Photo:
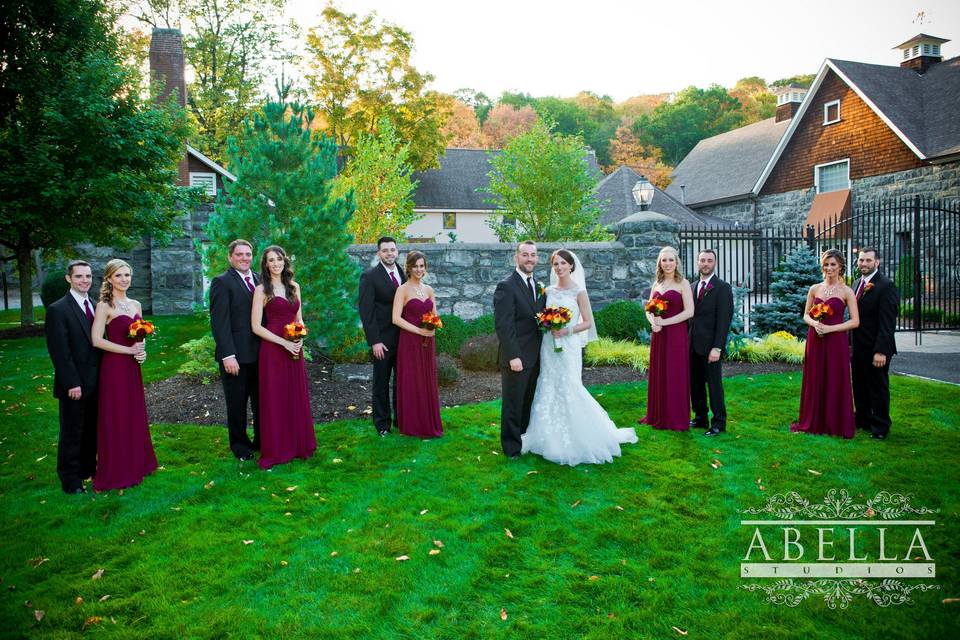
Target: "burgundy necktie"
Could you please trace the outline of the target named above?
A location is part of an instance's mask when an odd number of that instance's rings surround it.
[[[94,314],[92,310],[88,299],[84,299],[84,307],[87,318],[92,323],[94,319]]]
[[[700,284],[700,290],[699,290],[697,299],[698,301],[702,299],[705,293],[706,289],[707,282],[705,281],[701,281]]]
[[[244,279],[246,283],[247,287],[251,293],[253,293],[255,289],[255,287],[251,280],[251,276],[244,276]]]
[[[865,280],[861,277],[861,281],[858,287],[856,294],[856,298],[858,301],[861,297],[864,289],[865,284]]]
[[[395,289],[399,287],[400,286],[395,274],[395,272],[391,271],[389,273],[392,282]]]

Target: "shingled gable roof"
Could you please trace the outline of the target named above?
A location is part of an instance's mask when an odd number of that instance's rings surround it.
[[[439,159],[440,168],[417,172],[411,177],[419,182],[413,197],[415,209],[428,209],[470,211],[489,211],[497,208],[485,200],[491,196],[478,190],[489,187],[490,155],[503,153],[498,150],[448,148]],[[586,158],[589,169],[595,175],[601,175],[594,151],[587,151]]]
[[[224,178],[232,182],[236,182],[236,176],[198,150],[187,144],[187,148],[188,154],[192,155]]]
[[[635,184],[642,179],[641,175],[626,165],[621,165],[619,168],[604,178],[599,184],[596,196],[603,212],[601,222],[604,226],[615,223],[639,210],[633,199],[632,190]],[[655,186],[654,196],[649,208],[652,211],[666,215],[683,225],[704,226],[706,221],[701,216]]]
[[[685,185],[684,200],[688,205],[704,205],[739,199],[749,195],[790,124],[789,119],[777,123],[773,117],[737,129],[702,140],[689,153],[673,171],[671,184],[666,188],[666,193],[676,199],[681,199],[680,185]]]
[[[960,153],[960,56],[931,66],[923,76],[912,69],[829,59],[825,60],[804,100],[752,190],[753,195],[759,193],[783,152],[804,115],[814,100],[817,92],[828,72],[834,71],[920,159],[929,160]]]

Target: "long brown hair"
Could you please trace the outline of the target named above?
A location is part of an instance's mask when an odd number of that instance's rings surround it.
[[[267,262],[269,253],[273,252],[279,255],[284,261],[284,267],[281,273],[281,282],[285,288],[286,292],[286,299],[290,301],[294,300],[298,294],[298,287],[293,278],[294,275],[290,265],[290,259],[282,248],[277,245],[272,245],[264,249],[261,260],[261,268],[260,277],[266,296],[266,301],[269,302],[274,296],[273,286],[270,273]]]
[[[111,260],[106,264],[99,294],[99,301],[104,302],[111,306],[113,305],[113,286],[109,279],[115,272],[121,268],[125,267],[129,269],[132,277],[132,268],[126,261],[116,258]]]
[[[838,249],[832,248],[833,249],[828,249],[823,252],[820,257],[820,262],[821,268],[826,260],[830,258],[836,259],[840,268],[840,275],[841,280],[845,274],[846,266],[846,262],[842,252]]]
[[[404,274],[409,278],[412,270],[418,260],[423,259],[425,270],[427,266],[427,260],[425,255],[418,251],[411,251],[406,255]]]

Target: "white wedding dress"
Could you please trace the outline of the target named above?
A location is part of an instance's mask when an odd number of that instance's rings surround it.
[[[522,453],[536,453],[553,462],[573,466],[583,463],[606,463],[621,455],[620,444],[638,442],[634,428],[617,428],[599,403],[591,396],[582,383],[582,348],[584,343],[582,334],[567,335],[556,339],[556,344],[564,348],[560,353],[554,350],[555,338],[548,332],[543,338],[540,354],[540,369],[528,428],[522,436]],[[576,297],[580,287],[564,291],[553,284],[546,289],[546,306],[562,306],[571,310],[573,318],[568,327],[580,323],[580,312]]]

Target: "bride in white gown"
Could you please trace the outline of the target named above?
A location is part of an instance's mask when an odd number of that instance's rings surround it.
[[[621,454],[620,444],[638,442],[634,428],[617,428],[597,401],[591,396],[582,383],[582,348],[589,341],[597,339],[581,264],[573,253],[560,248],[551,255],[551,284],[546,290],[546,306],[562,306],[571,310],[573,318],[567,326],[543,338],[540,354],[540,369],[528,428],[522,438],[522,453],[536,453],[553,462],[573,466],[582,463],[606,463]],[[555,351],[554,345],[563,347],[562,351]]]

